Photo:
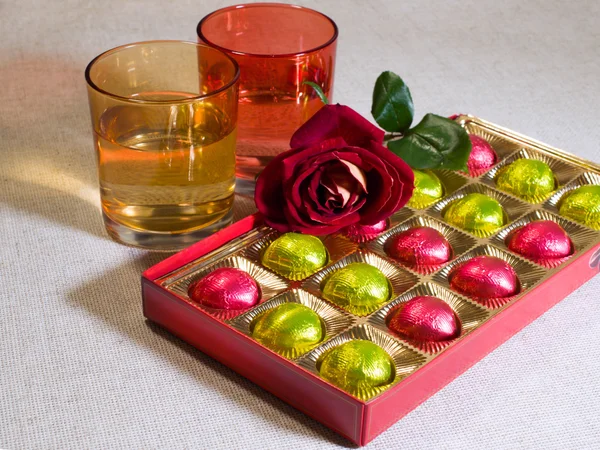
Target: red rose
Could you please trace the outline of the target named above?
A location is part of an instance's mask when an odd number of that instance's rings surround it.
[[[270,162],[258,178],[255,191],[255,200],[258,210],[264,215],[266,223],[281,232],[295,231],[317,235],[330,234],[352,224],[372,225],[386,218],[403,206],[411,197],[414,185],[414,177],[411,169],[405,162],[381,144],[385,133],[349,107],[340,105],[326,105],[294,133],[290,143],[292,149],[277,156]]]

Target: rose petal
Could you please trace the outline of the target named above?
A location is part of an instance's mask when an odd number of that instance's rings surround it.
[[[306,214],[313,220],[321,224],[336,225],[342,226],[348,222],[356,223],[360,220],[360,216],[357,212],[362,206],[366,200],[365,198],[342,210],[328,211],[323,211],[322,209],[316,208],[314,203],[307,197],[309,192],[304,192],[303,197],[305,200],[306,210]]]
[[[321,180],[321,185],[327,189],[330,194],[327,198],[337,201],[340,204],[336,207],[342,208],[345,206],[350,197],[352,192],[353,192],[360,187],[354,178],[350,178],[346,170],[342,169],[340,165],[330,164],[323,173]]]
[[[383,209],[383,207],[389,200],[393,192],[392,191],[393,180],[388,172],[386,164],[370,152],[364,149],[356,147],[346,148],[346,151],[340,157],[345,159],[350,151],[361,158],[360,167],[369,167],[365,171],[367,179],[367,185],[369,189],[369,194],[363,211],[361,211],[361,215],[368,220],[373,215]]]
[[[319,155],[303,162],[296,170],[296,181],[291,188],[292,202],[299,208],[303,206],[298,202],[299,198],[297,191],[299,187],[299,181],[305,179],[307,171],[311,173],[315,172],[311,177],[311,182],[308,188],[312,194],[311,197],[314,202],[317,209],[321,209],[323,212],[331,210],[334,207],[344,207],[352,195],[352,191],[357,190],[357,186],[362,192],[362,185],[355,185],[356,181],[347,164],[343,161],[339,159],[339,153],[335,151]],[[319,180],[321,185],[327,189],[332,195],[328,196],[319,201]],[[316,173],[315,165],[325,170],[325,174],[321,176]],[[339,205],[332,205],[332,201],[339,202]],[[319,169],[319,174],[323,171]],[[357,167],[356,170],[361,171]],[[347,182],[348,179],[351,183]]]
[[[414,188],[414,173],[407,163],[384,146],[376,142],[370,142],[366,148],[385,162],[393,175],[393,179],[400,182],[394,187],[394,191],[397,201],[392,212],[396,211],[405,205],[411,198]]]
[[[287,186],[284,186],[284,191],[288,194],[288,198],[295,207],[299,208],[303,207],[303,202],[300,196],[300,192],[303,190],[302,185],[305,180],[310,183],[311,178],[308,177],[314,176],[315,172],[321,172],[325,169],[323,167],[319,167],[315,165],[311,169],[307,170],[303,173],[298,175],[296,179],[290,179],[287,184]]]
[[[285,232],[290,230],[284,211],[284,207],[286,200],[283,188],[284,177],[283,176],[283,163],[293,156],[303,151],[303,149],[297,148],[293,148],[276,156],[265,168],[258,177],[255,188],[255,193],[254,197],[257,208],[265,218],[266,223],[279,231]],[[343,146],[343,140],[332,141],[332,146],[336,143]],[[319,152],[327,151],[324,146],[319,146]],[[301,155],[300,160],[305,158]]]
[[[321,225],[315,222],[308,217],[305,218],[299,214],[297,209],[286,206],[284,210],[286,217],[291,226],[295,231],[308,232],[311,234],[319,235],[322,234],[328,234],[331,227],[328,225]]]
[[[367,192],[366,179],[365,173],[359,167],[352,163],[346,160],[341,159],[341,162],[348,167],[352,175],[361,185],[364,192]]]
[[[357,201],[365,197],[361,197],[361,193],[353,192],[348,202],[348,204],[353,205],[355,205]]]
[[[349,220],[354,223],[360,220],[360,215],[356,216],[354,215],[364,204],[367,200],[362,196],[358,196],[356,193],[352,194],[347,204],[344,208],[328,208],[323,206],[320,198],[315,199],[312,191],[310,187],[300,192],[303,203],[305,213],[313,220],[319,223],[335,225],[344,225]],[[315,178],[311,179],[311,184],[315,182],[316,174]]]
[[[259,212],[261,212],[270,226],[280,231],[287,231],[287,221],[283,211],[283,206],[285,203],[285,197],[283,191],[282,166],[282,160],[285,154],[281,154],[269,163],[258,178],[255,187],[255,203]]]
[[[334,157],[331,152],[334,149],[346,147],[346,142],[340,137],[323,141],[312,147],[300,150],[294,153],[289,154],[289,156],[283,159],[282,166],[283,172],[282,176],[283,180],[291,179],[294,175],[294,172],[299,173],[300,171],[296,167],[300,165],[305,166],[307,161],[312,160],[321,154],[325,160],[334,159]],[[310,163],[315,163],[320,164],[320,161],[316,160]]]
[[[318,211],[314,209],[312,205],[308,203],[307,210],[308,216],[314,221],[323,224],[342,227],[351,224],[358,223],[361,217],[358,211],[359,211],[366,201],[363,197],[359,202],[355,203],[353,206],[336,213],[322,214]]]
[[[307,200],[311,204],[313,208],[315,208],[323,213],[327,213],[330,211],[319,202],[319,189],[321,186],[321,179],[320,174],[310,178],[310,183],[307,188],[308,199]],[[322,167],[323,171],[326,168]]]
[[[349,107],[337,104],[338,105],[327,105],[323,107],[316,113],[295,132],[290,141],[290,147],[294,148],[301,147],[309,147],[320,143],[325,140],[340,137],[344,139],[348,145],[362,147],[368,144],[372,140],[382,143],[385,132],[374,125]]]
[[[342,158],[354,158],[359,155],[363,160],[358,166],[364,168],[370,163],[374,164],[373,168],[367,172],[368,180],[367,185],[377,191],[370,192],[368,197],[369,201],[361,211],[361,224],[369,225],[384,219],[406,204],[412,194],[414,186],[414,174],[406,163],[386,148],[372,141],[366,150],[353,148],[353,154],[349,155],[345,154]],[[396,169],[401,169],[402,173]]]

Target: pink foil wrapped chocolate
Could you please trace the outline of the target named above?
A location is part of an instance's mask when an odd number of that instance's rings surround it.
[[[420,347],[428,342],[440,342],[453,340],[459,336],[461,331],[461,324],[453,309],[444,301],[434,296],[422,295],[413,298],[399,305],[392,314],[387,325],[390,330],[410,341],[419,341],[415,344]]]
[[[496,164],[498,158],[496,153],[489,143],[484,139],[471,133],[469,136],[472,145],[472,149],[467,162],[468,172],[470,176],[475,177],[480,175]]]
[[[387,220],[382,220],[372,225],[362,225],[358,224],[350,226],[344,229],[343,234],[347,237],[353,241],[358,243],[365,242],[369,241],[375,238],[381,233],[387,229]]]
[[[452,269],[448,275],[448,280],[451,288],[458,292],[474,299],[481,303],[488,304],[486,300],[495,299],[504,299],[515,295],[519,292],[520,286],[517,274],[511,265],[502,259],[497,257],[492,256],[482,255],[470,259],[458,265]]]
[[[260,298],[260,290],[258,284],[249,274],[242,270],[231,267],[226,267],[217,269],[192,283],[188,289],[188,295],[192,300],[209,308],[227,310],[242,310],[247,309],[257,304]]]
[[[393,236],[385,243],[385,251],[389,256],[410,266],[433,266],[443,264],[449,261],[452,257],[452,249],[447,239],[437,230],[433,228],[425,226],[421,226],[408,229]]]
[[[561,261],[573,253],[573,245],[571,240],[568,235],[562,227],[556,223],[550,220],[538,220],[526,224],[516,229],[509,234],[506,239],[507,247],[512,251],[521,255],[526,258],[544,265],[552,265],[553,261],[557,260]]]

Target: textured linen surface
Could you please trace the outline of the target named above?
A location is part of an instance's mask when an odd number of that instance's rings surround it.
[[[95,162],[83,72],[87,62],[102,51],[129,42],[153,39],[195,39],[195,25],[207,12],[226,5],[227,1],[80,1],[0,0],[0,403],[0,447],[10,449],[286,448],[320,449],[349,447],[345,440],[193,348],[144,321],[141,311],[139,273],[166,256],[132,249],[113,243],[105,234],[100,216]],[[418,2],[391,0],[297,1],[319,9],[336,19],[340,30],[334,98],[368,115],[373,82],[381,71],[389,69],[401,73],[412,90],[418,119],[429,110],[444,115],[466,111],[599,163],[600,13],[598,1],[460,1]],[[369,444],[370,449],[542,448],[547,449],[600,448],[600,277],[593,279]],[[238,218],[251,210],[251,202],[237,202]]]

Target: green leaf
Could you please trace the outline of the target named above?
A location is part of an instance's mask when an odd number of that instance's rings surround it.
[[[431,169],[468,170],[466,165],[471,149],[471,143],[467,132],[456,122],[447,118],[431,114],[426,114],[420,123],[406,132],[403,138],[388,142],[388,148],[394,153],[400,157],[414,169]]]
[[[301,84],[305,84],[311,86],[315,91],[317,95],[324,104],[326,105],[330,104],[328,99],[322,90],[322,88],[317,84],[313,82],[309,81],[305,81]]]
[[[371,112],[376,122],[385,130],[391,132],[404,132],[409,128],[412,122],[414,113],[414,108],[412,98],[408,88],[400,77],[393,72],[387,71],[381,74],[376,81],[373,93],[373,100]]]

